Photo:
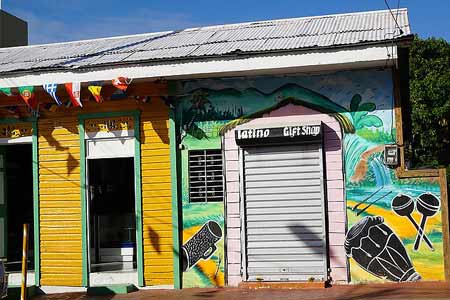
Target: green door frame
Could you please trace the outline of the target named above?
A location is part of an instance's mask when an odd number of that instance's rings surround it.
[[[35,285],[40,287],[40,225],[39,218],[40,220],[39,207],[39,167],[38,144],[38,119],[34,117],[21,119],[9,118],[0,119],[0,124],[7,124],[28,123],[28,122],[32,123],[32,156],[33,188],[33,215],[34,241],[34,256],[35,278]]]
[[[143,224],[142,211],[142,195],[141,172],[141,152],[140,129],[140,110],[133,110],[131,111],[103,112],[97,113],[79,114],[79,128],[80,150],[80,183],[82,218],[82,285],[88,288],[89,284],[89,273],[88,256],[87,241],[88,235],[87,228],[88,224],[87,213],[86,164],[86,155],[85,132],[84,123],[87,119],[120,117],[127,116],[132,116],[134,120],[135,155],[134,159],[135,181],[135,204],[136,226],[137,269],[138,275],[138,286],[144,286],[144,271],[143,248],[143,232],[142,228]]]
[[[170,108],[169,117],[169,129],[170,151],[171,184],[172,202],[172,229],[173,247],[174,289],[182,289],[182,281],[180,251],[181,251],[180,242],[180,238],[182,231],[182,227],[180,224],[180,218],[181,212],[179,202],[179,195],[178,191],[180,190],[179,186],[180,182],[179,178],[180,174],[179,169],[180,171],[179,162],[180,164],[178,142],[177,138],[178,134],[175,108]]]

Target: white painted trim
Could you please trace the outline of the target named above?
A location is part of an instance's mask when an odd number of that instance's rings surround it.
[[[163,289],[170,290],[174,289],[174,286],[172,285],[152,285],[154,286],[150,286],[138,287],[139,290],[148,290]]]
[[[32,142],[32,136],[24,136],[26,137],[10,138],[0,138],[0,145],[11,144],[31,144]]]
[[[397,59],[397,47],[389,45],[367,45],[365,46],[303,51],[258,55],[252,54],[228,57],[227,56],[215,58],[183,60],[147,63],[128,66],[115,66],[97,67],[81,70],[73,69],[66,71],[62,71],[9,75],[5,74],[0,80],[0,87],[14,87],[28,85],[39,86],[49,82],[61,84],[68,82],[78,81],[83,82],[101,80],[108,80],[120,76],[125,76],[135,79],[156,79],[161,78],[174,79],[228,76],[279,74],[326,71],[360,68],[382,67],[394,65]]]
[[[46,294],[53,294],[66,293],[87,292],[87,288],[86,287],[82,287],[60,286],[40,286],[39,289]],[[171,285],[159,285],[140,287],[136,286],[139,290],[146,290],[165,289],[170,290],[175,288]]]
[[[126,284],[132,284],[138,287],[138,275],[137,271],[133,271],[129,271],[107,272],[92,272],[89,274],[90,278],[89,283],[90,281],[90,286],[103,286],[107,285]]]
[[[135,141],[134,137],[123,137],[125,138],[96,139],[86,140],[86,158],[89,159],[118,158],[131,158],[135,157]]]
[[[8,273],[8,285],[11,286],[20,286],[22,282],[22,276],[21,272],[11,272],[13,273]],[[35,272],[30,270],[27,273],[27,286],[31,286],[34,285],[35,279]]]
[[[83,292],[87,292],[87,288],[85,287],[80,287],[62,286],[40,286],[39,289],[45,294],[51,294],[70,293]]]

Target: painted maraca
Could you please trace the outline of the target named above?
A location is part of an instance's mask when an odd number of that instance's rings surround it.
[[[391,205],[393,210],[396,214],[400,216],[407,217],[416,229],[419,234],[420,231],[423,235],[424,240],[428,246],[433,252],[434,250],[433,246],[431,242],[425,234],[423,234],[422,230],[418,225],[411,215],[414,210],[415,206],[413,200],[413,198],[407,195],[399,194],[397,196],[392,199]]]
[[[424,193],[418,197],[416,201],[416,205],[418,212],[422,214],[422,218],[420,226],[420,229],[416,238],[414,246],[414,250],[417,251],[419,247],[425,228],[427,218],[435,215],[439,211],[440,207],[440,201],[437,197],[430,193]]]

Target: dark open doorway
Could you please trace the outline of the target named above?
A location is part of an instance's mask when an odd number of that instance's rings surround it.
[[[0,146],[3,159],[2,177],[4,189],[2,191],[4,199],[2,207],[2,211],[4,219],[4,235],[3,247],[4,256],[6,259],[6,271],[12,273],[22,270],[21,269],[23,230],[23,224],[29,224],[29,237],[28,270],[34,270],[34,253],[33,198],[32,144],[19,144],[15,145]]]
[[[89,200],[89,221],[90,267],[91,272],[120,271],[128,271],[136,269],[136,232],[135,209],[134,164],[134,158],[109,158],[105,159],[88,159],[88,170]]]

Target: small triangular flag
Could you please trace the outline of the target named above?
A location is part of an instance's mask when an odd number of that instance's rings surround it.
[[[6,95],[7,96],[11,96],[13,95],[11,89],[12,88],[0,88],[0,93],[2,93]]]
[[[101,92],[102,86],[100,82],[90,82],[88,85],[88,89],[91,93],[93,97],[94,97],[96,102],[100,103],[103,102],[103,97],[102,99]]]
[[[118,89],[124,92],[126,91],[128,87],[132,80],[126,77],[119,77],[112,80],[112,85]]]
[[[68,93],[70,97],[70,99],[74,107],[82,107],[82,104],[80,98],[81,83],[79,82],[73,82],[71,83],[66,83],[65,86],[66,90]]]
[[[38,102],[35,96],[34,90],[34,86],[22,86],[24,87],[19,87],[18,89],[21,97],[24,101],[32,110],[36,110],[38,106]]]
[[[57,84],[55,83],[51,83],[49,84],[44,84],[43,87],[46,92],[54,99],[58,106],[62,105],[62,103],[58,98],[56,95],[57,88]]]

